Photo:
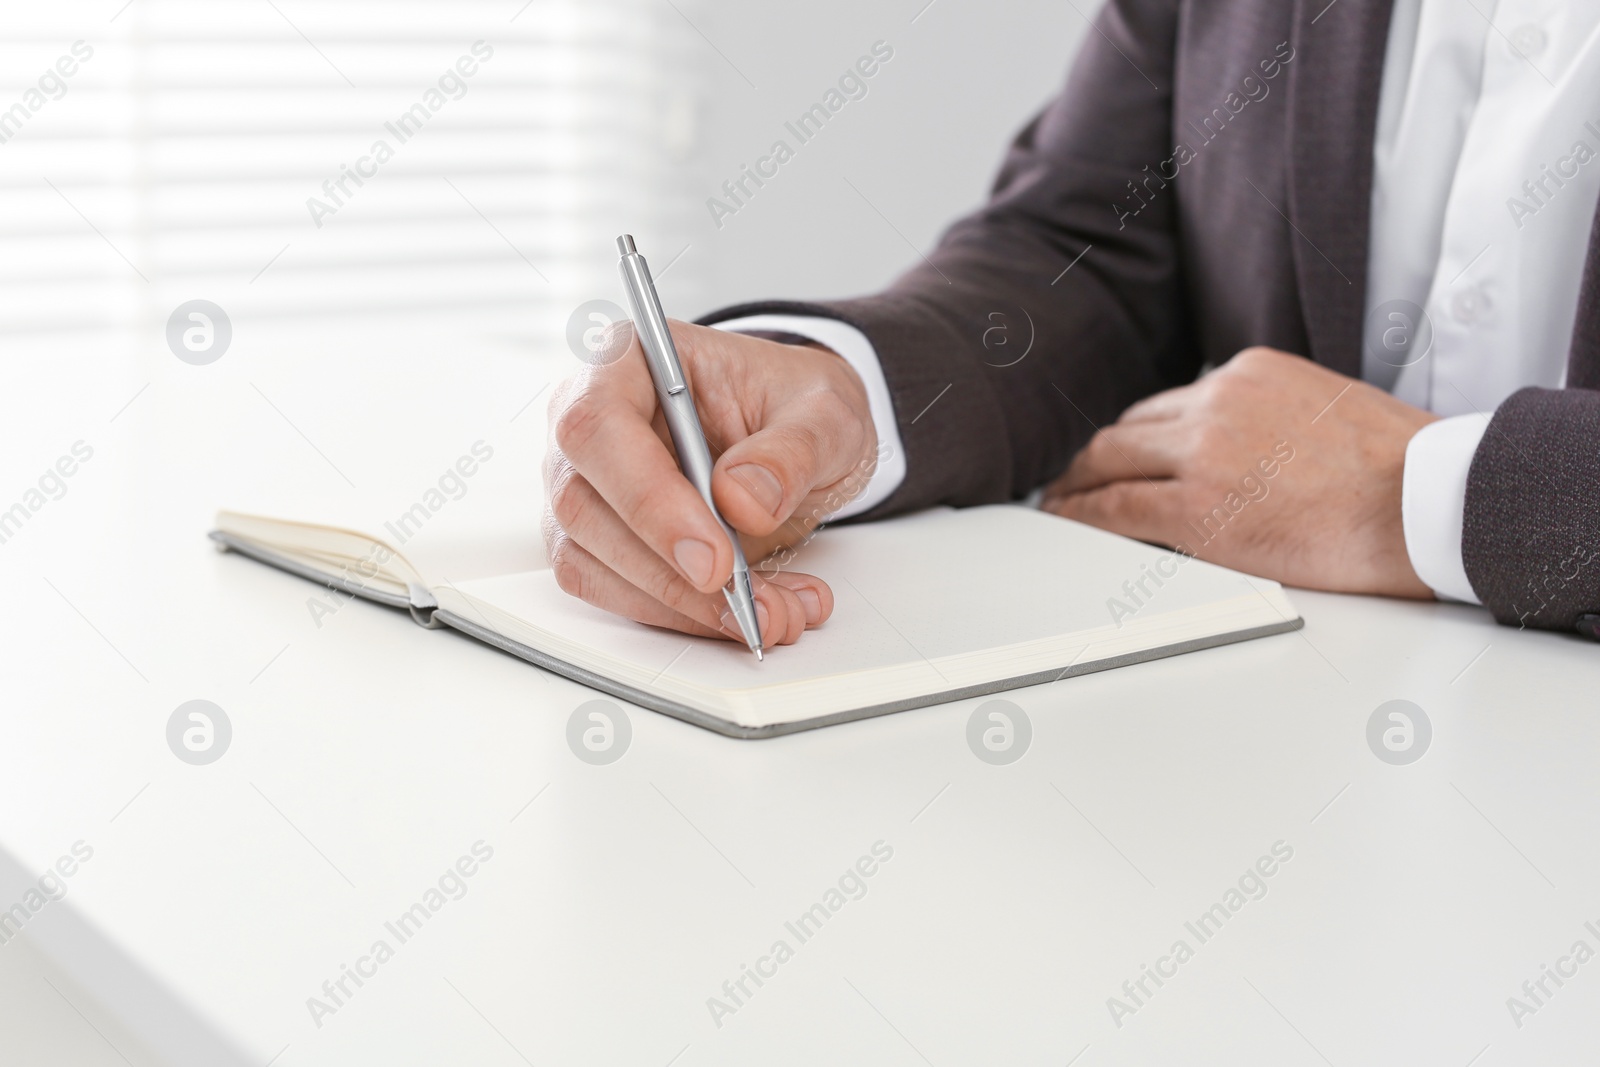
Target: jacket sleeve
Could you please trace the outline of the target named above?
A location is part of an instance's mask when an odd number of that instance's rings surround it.
[[[1600,391],[1575,387],[1561,390],[1528,388],[1511,395],[1495,413],[1474,456],[1469,473],[1463,520],[1463,562],[1475,593],[1501,623],[1562,630],[1582,629],[1594,637],[1594,621],[1582,618],[1600,613]]]
[[[878,517],[937,504],[970,505],[1013,500],[1060,472],[1089,437],[1137,399],[1195,378],[1200,358],[1187,330],[1177,248],[1175,197],[1159,194],[1134,215],[1133,179],[1173,151],[1171,112],[1178,0],[1107,0],[1060,95],[1020,133],[1008,151],[986,206],[950,227],[934,251],[879,295],[813,303],[771,301],[726,308],[700,320],[707,323],[758,313],[820,314],[849,322],[872,341],[889,383],[908,474],[897,490],[866,517]]]

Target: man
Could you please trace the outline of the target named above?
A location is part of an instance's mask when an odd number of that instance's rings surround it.
[[[1600,170],[1600,5],[1499,0],[1108,0],[1060,96],[1015,139],[985,208],[954,225],[925,260],[879,295],[817,304],[774,302],[728,309],[674,331],[717,460],[713,494],[753,560],[804,537],[819,520],[1018,499],[1041,485],[1049,511],[1305,588],[1483,603],[1500,622],[1596,635],[1600,598],[1600,245],[1594,225]],[[731,571],[730,547],[669,454],[644,362],[628,331],[612,332],[615,359],[568,380],[553,398],[545,532],[555,574],[568,593],[647,623],[728,637],[719,590]],[[793,642],[832,611],[825,582],[785,570],[758,584],[759,613],[767,643]],[[1237,484],[1264,459],[1289,453],[1265,496],[1241,504]]]

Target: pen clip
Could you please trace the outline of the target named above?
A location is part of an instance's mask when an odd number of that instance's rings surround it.
[[[624,234],[616,240],[621,259],[619,264],[634,316],[634,326],[653,370],[660,375],[659,387],[670,396],[686,391],[687,386],[665,316],[645,259],[638,251],[631,235]]]
[[[664,325],[665,321],[664,316],[651,322],[648,328],[653,337],[653,342],[659,355],[659,363],[663,378],[662,387],[669,396],[684,392],[688,389],[670,332]],[[646,290],[645,299],[655,300],[654,290]],[[640,326],[636,320],[635,327]]]

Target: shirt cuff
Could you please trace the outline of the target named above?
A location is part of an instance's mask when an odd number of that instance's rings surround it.
[[[1410,561],[1419,578],[1441,598],[1480,605],[1465,570],[1462,547],[1465,502],[1469,469],[1478,445],[1489,424],[1490,415],[1472,414],[1437,420],[1416,433],[1408,444],[1403,472],[1402,515],[1405,540]]]
[[[865,387],[878,444],[876,468],[866,487],[860,494],[823,520],[830,521],[845,519],[866,512],[889,497],[906,478],[906,462],[888,384],[872,343],[861,331],[842,321],[820,317],[779,314],[762,314],[716,322],[714,328],[733,332],[764,331],[793,334],[823,345],[840,355],[857,373]]]

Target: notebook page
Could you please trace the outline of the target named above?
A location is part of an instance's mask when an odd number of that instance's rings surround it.
[[[823,627],[808,632],[797,645],[770,649],[763,664],[735,643],[689,637],[634,624],[562,594],[548,571],[461,583],[457,588],[483,606],[479,610],[525,621],[547,635],[532,644],[575,662],[620,664],[630,684],[689,686],[758,692],[871,672],[890,672],[899,684],[924,692],[953,688],[935,661],[1053,639],[1063,651],[1121,630],[1106,601],[1114,596],[1133,609],[1138,626],[1172,614],[1204,621],[1208,608],[1260,604],[1267,623],[1281,616],[1242,575],[1194,560],[1177,561],[1171,553],[1015,505],[959,510],[941,509],[887,522],[827,529],[805,548],[793,567],[827,579],[836,594],[835,613]],[[1151,595],[1133,606],[1121,583],[1141,580]],[[1174,572],[1157,588],[1150,572]],[[1006,678],[1002,661],[992,677]]]

